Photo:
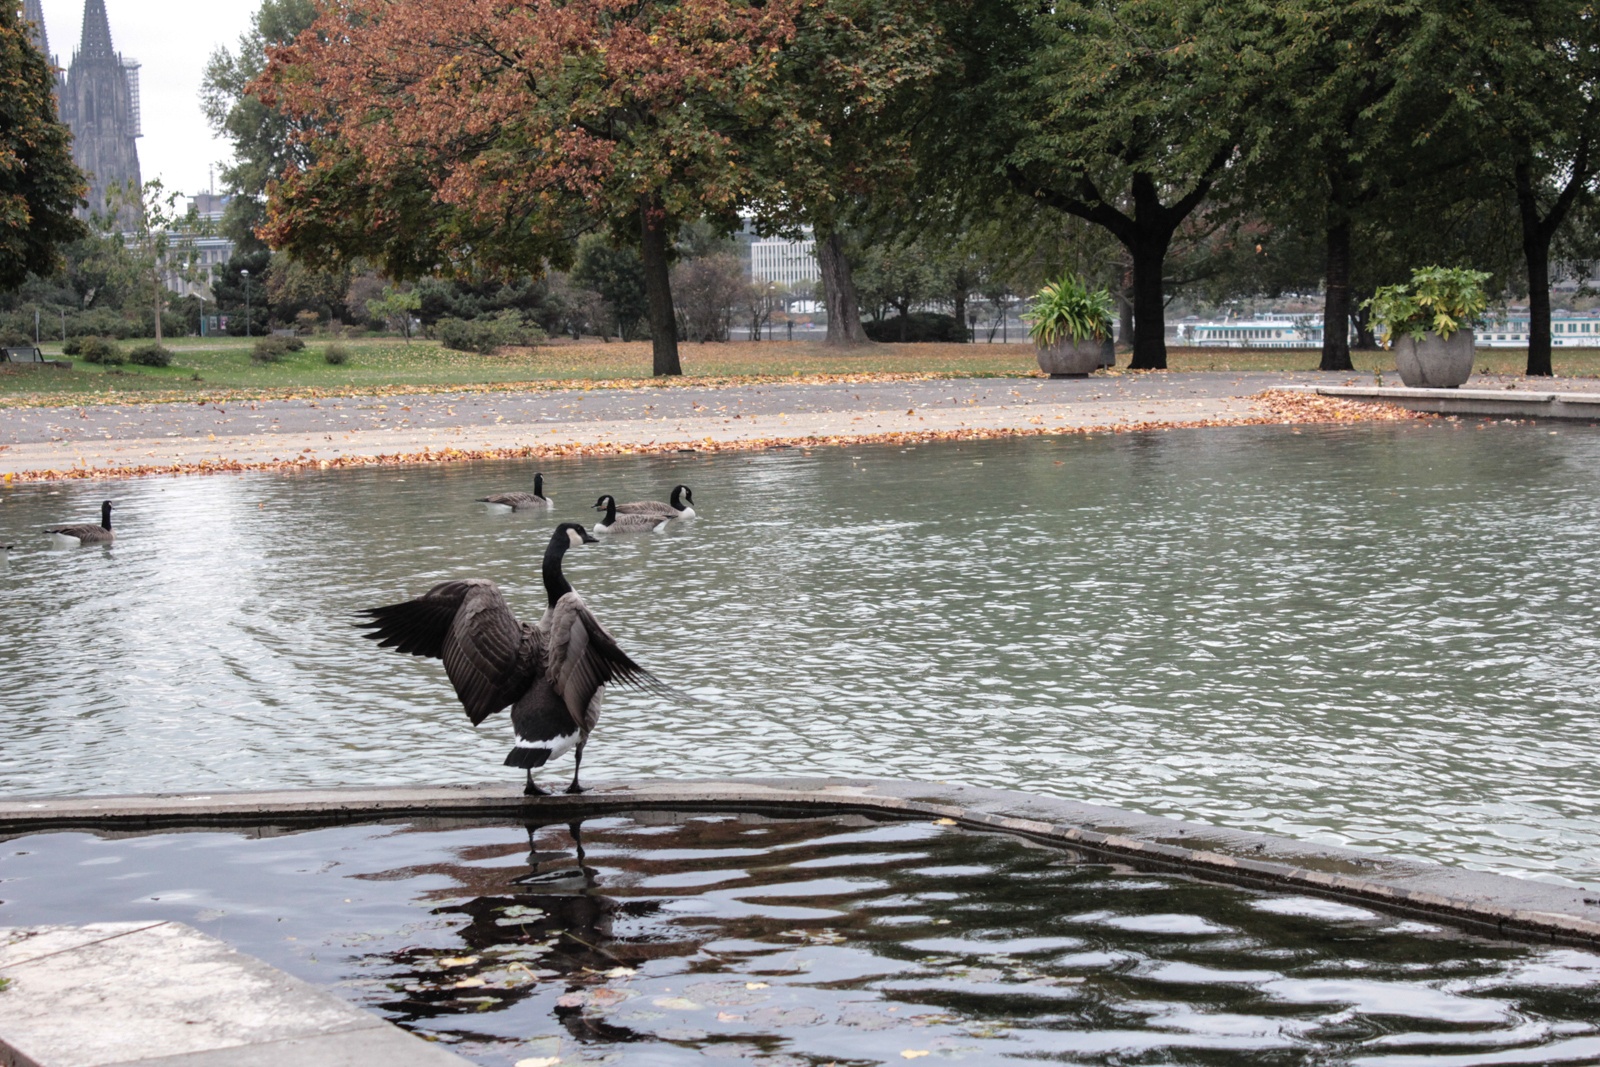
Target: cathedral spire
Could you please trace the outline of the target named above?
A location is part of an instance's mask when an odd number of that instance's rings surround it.
[[[30,39],[47,60],[51,59],[45,27],[44,17],[40,0],[24,0],[23,13],[24,20],[33,24],[28,32]]]
[[[87,58],[110,58],[115,55],[110,34],[109,23],[104,0],[86,0],[83,19],[82,38],[77,54]]]

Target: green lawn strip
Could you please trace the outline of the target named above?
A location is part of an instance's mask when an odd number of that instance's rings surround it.
[[[944,377],[1031,376],[1038,373],[1031,348],[1023,345],[877,345],[841,352],[810,341],[683,345],[686,376],[666,382],[651,379],[648,344],[556,344],[486,356],[448,350],[431,341],[406,342],[392,338],[308,339],[305,349],[276,364],[254,364],[250,357],[252,343],[242,338],[182,338],[167,342],[176,355],[170,368],[104,367],[76,361],[70,370],[0,364],[0,406],[141,402],[194,402],[218,396],[364,395],[392,390],[445,392],[458,388],[585,388],[597,383],[686,385],[715,383],[719,379],[912,374]],[[1170,371],[1281,372],[1314,370],[1318,353],[1306,350],[1170,348]],[[1600,377],[1600,349],[1558,349],[1555,354],[1556,373],[1563,377]],[[1479,373],[1520,374],[1527,354],[1521,349],[1481,349],[1476,357]],[[1376,369],[1394,384],[1392,355],[1358,351],[1354,375],[1369,380]],[[350,361],[338,367],[322,358],[329,345],[344,346]],[[59,357],[59,344],[44,347],[46,356]]]

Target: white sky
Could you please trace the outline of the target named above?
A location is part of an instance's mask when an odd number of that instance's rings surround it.
[[[167,187],[190,195],[207,190],[208,166],[232,158],[228,143],[213,138],[197,101],[205,63],[218,44],[234,49],[259,5],[259,0],[105,0],[114,47],[126,58],[140,61],[143,137],[137,142],[143,178],[160,177]],[[50,46],[62,68],[68,66],[81,36],[83,0],[41,0]]]

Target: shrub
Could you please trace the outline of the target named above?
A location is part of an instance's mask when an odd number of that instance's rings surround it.
[[[1362,306],[1370,309],[1383,346],[1389,347],[1396,336],[1406,336],[1419,340],[1430,330],[1447,339],[1457,330],[1475,326],[1488,304],[1483,285],[1490,277],[1490,273],[1461,268],[1430,267],[1414,269],[1410,283],[1380,287]]]
[[[128,361],[137,365],[151,367],[166,367],[171,365],[173,357],[172,351],[159,344],[151,343],[137,346],[131,349],[127,355]]]
[[[34,342],[32,337],[22,333],[13,331],[0,331],[0,348],[17,347],[34,347]]]
[[[251,355],[251,362],[258,364],[276,364],[286,358],[290,352],[303,348],[303,343],[299,339],[273,335],[255,341]]]
[[[503,346],[538,344],[547,336],[537,327],[525,323],[519,313],[513,310],[506,310],[491,318],[480,318],[468,320],[445,318],[439,320],[434,327],[434,334],[446,348],[488,354]]]
[[[67,354],[82,357],[86,362],[104,365],[121,365],[126,359],[119,346],[109,339],[101,337],[86,337],[78,340],[76,351]]]
[[[1058,281],[1046,284],[1035,296],[1029,310],[1023,317],[1030,325],[1030,335],[1038,346],[1047,347],[1065,341],[1076,343],[1087,340],[1100,341],[1111,336],[1114,308],[1111,296],[1106,289],[1090,290],[1087,283],[1080,277],[1065,275]]]
[[[325,349],[323,355],[326,363],[337,366],[347,364],[350,355],[349,350],[342,344],[330,344]]]
[[[73,337],[63,343],[63,354],[69,356],[79,356],[82,352],[82,343],[83,339],[78,337]]]
[[[901,319],[898,315],[893,318],[863,324],[864,331],[871,340],[881,342],[901,342],[914,343],[937,342],[961,342],[967,339],[966,327],[949,315],[924,312],[913,312],[907,318],[903,336]]]

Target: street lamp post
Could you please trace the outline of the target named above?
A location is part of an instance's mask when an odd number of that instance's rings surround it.
[[[250,295],[250,270],[242,267],[241,272],[244,278],[246,291],[246,334],[247,338],[251,336]]]

